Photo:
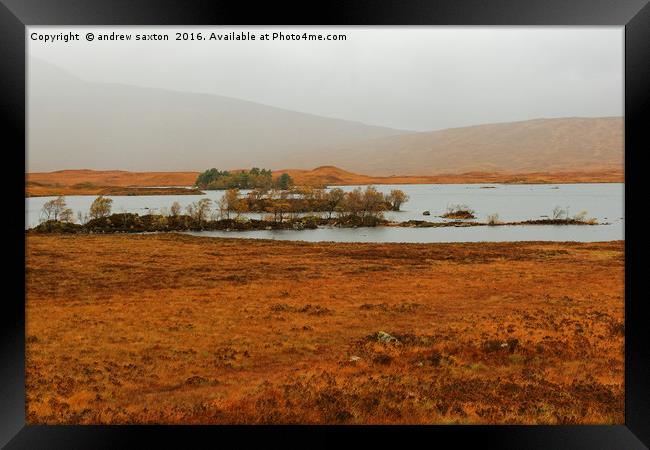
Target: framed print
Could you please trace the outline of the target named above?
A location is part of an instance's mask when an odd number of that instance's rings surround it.
[[[401,443],[409,437],[506,448],[647,448],[649,441],[647,311],[640,283],[643,265],[638,222],[641,156],[648,145],[650,6],[645,2],[439,2],[322,4],[317,16],[285,5],[254,9],[221,2],[193,4],[1,0],[3,114],[11,189],[6,202],[18,210],[6,215],[9,250],[1,393],[3,424],[1,442],[9,448],[73,448],[129,446],[136,438],[173,448],[195,439],[317,439],[333,443],[352,436]]]

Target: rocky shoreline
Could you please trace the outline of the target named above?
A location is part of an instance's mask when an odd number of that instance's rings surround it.
[[[333,218],[324,218],[316,216],[308,216],[280,221],[250,219],[243,216],[233,219],[209,220],[199,221],[187,215],[168,216],[158,215],[140,215],[133,213],[122,213],[94,219],[82,224],[48,220],[26,231],[30,233],[45,234],[106,233],[178,232],[185,231],[245,231],[286,229],[291,230],[315,229],[321,226],[329,226],[346,228],[388,226],[393,227],[428,228],[451,227],[540,225],[600,225],[595,220],[585,221],[570,219],[540,219],[512,222],[488,223],[484,222],[455,220],[446,222],[434,222],[419,220],[395,222],[375,217],[348,216]]]

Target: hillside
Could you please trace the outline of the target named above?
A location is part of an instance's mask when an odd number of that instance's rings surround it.
[[[199,172],[133,172],[118,170],[99,171],[83,169],[81,170],[64,170],[51,172],[31,173],[27,174],[28,182],[31,182],[52,185],[71,186],[84,183],[89,183],[101,186],[118,186],[122,187],[131,186],[188,186],[193,184]]]
[[[479,171],[459,173],[445,173],[433,175],[370,176],[358,174],[331,166],[322,166],[311,170],[290,169],[275,171],[274,174],[285,172],[290,174],[297,184],[316,185],[351,185],[374,184],[417,184],[440,183],[446,184],[469,183],[505,183],[510,184],[533,183],[577,183],[600,182],[624,182],[624,175],[622,169],[583,171],[533,172],[520,173],[484,172]]]
[[[86,82],[46,62],[31,57],[28,66],[28,171],[45,171],[81,167],[99,170],[116,167],[134,171],[197,170],[206,167],[276,167],[293,166],[294,158],[322,155],[331,149],[361,141],[403,133],[403,131],[287,110],[252,102],[210,94],[183,92],[118,84]]]
[[[193,171],[211,167],[230,168],[256,166],[274,168],[291,167],[303,170],[317,166],[332,165],[356,172],[375,176],[456,174],[482,172],[502,174],[623,171],[623,121],[622,117],[537,119],[517,122],[488,124],[426,132],[399,130],[313,115],[211,94],[191,93],[116,84],[86,82],[48,63],[32,58],[29,62],[28,97],[29,115],[27,164],[31,172],[78,167],[100,169],[116,167],[137,171]]]
[[[602,118],[577,118],[541,119],[518,122],[481,125],[420,133],[414,133],[369,140],[333,150],[317,160],[307,156],[296,159],[298,163],[331,164],[354,171],[374,175],[412,175],[448,173],[455,174],[475,171],[505,173],[556,172],[580,172],[623,171],[623,119],[619,117]]]

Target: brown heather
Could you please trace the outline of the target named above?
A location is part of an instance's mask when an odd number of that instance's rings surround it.
[[[27,411],[29,423],[425,423],[620,424],[624,422],[624,243],[349,244],[311,243],[202,238],[173,234],[158,235],[123,235],[27,236],[27,325]]]
[[[283,173],[288,173],[297,185],[321,186],[326,185],[406,184],[437,183],[506,183],[510,184],[533,183],[581,183],[604,182],[624,182],[623,168],[593,169],[585,171],[571,170],[552,172],[528,172],[524,173],[488,172],[477,171],[473,172],[438,174],[415,176],[371,176],[354,173],[332,166],[322,166],[311,170],[293,169],[286,169],[274,171],[272,176],[276,177]],[[85,195],[177,195],[184,192],[177,189],[157,189],[153,193],[151,186],[192,186],[200,172],[138,172],[116,171],[74,170],[63,170],[54,172],[26,173],[26,196]],[[137,189],[147,187],[150,189]]]

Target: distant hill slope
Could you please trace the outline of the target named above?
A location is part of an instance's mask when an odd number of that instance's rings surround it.
[[[289,169],[275,171],[273,175],[278,175],[284,172],[289,173],[298,185],[354,185],[377,184],[399,184],[462,183],[506,183],[510,184],[529,183],[574,183],[597,182],[624,182],[624,176],[621,168],[608,170],[592,171],[529,172],[523,173],[485,172],[478,171],[459,173],[444,173],[433,175],[372,176],[359,174],[344,170],[334,166],[322,166],[311,170]]]
[[[374,175],[422,175],[476,171],[510,173],[622,170],[624,158],[623,145],[623,119],[619,117],[601,118],[577,118],[541,119],[518,122],[472,126],[374,139],[341,147],[329,152],[320,159],[300,158],[298,163],[331,164],[346,168],[351,171]]]
[[[512,174],[481,172],[472,172],[460,174],[444,174],[429,176],[410,176],[388,177],[361,175],[332,166],[322,166],[311,170],[295,169],[274,170],[273,175],[278,176],[283,173],[289,173],[297,184],[314,186],[333,185],[384,184],[469,183],[542,183],[623,182],[623,174],[621,170],[612,170],[584,172],[579,171],[569,172]],[[96,195],[103,192],[108,188],[187,186],[192,185],[200,172],[143,172],[76,170],[64,170],[55,172],[35,173],[27,173],[26,196],[77,195]]]
[[[27,173],[27,182],[49,185],[71,186],[84,183],[90,183],[99,186],[118,186],[122,187],[137,186],[155,187],[158,186],[187,186],[192,185],[198,176],[198,172],[134,172],[119,170],[95,171],[97,170],[80,169],[82,170],[65,170],[50,172]]]
[[[257,166],[274,168],[294,166],[294,158],[325,153],[330,149],[360,141],[404,133],[405,131],[302,113],[217,95],[173,91],[116,84],[86,82],[44,61],[31,58],[28,65],[28,146],[27,163],[30,171],[77,168],[103,169],[113,167],[129,170],[195,170],[212,167],[224,168]]]

